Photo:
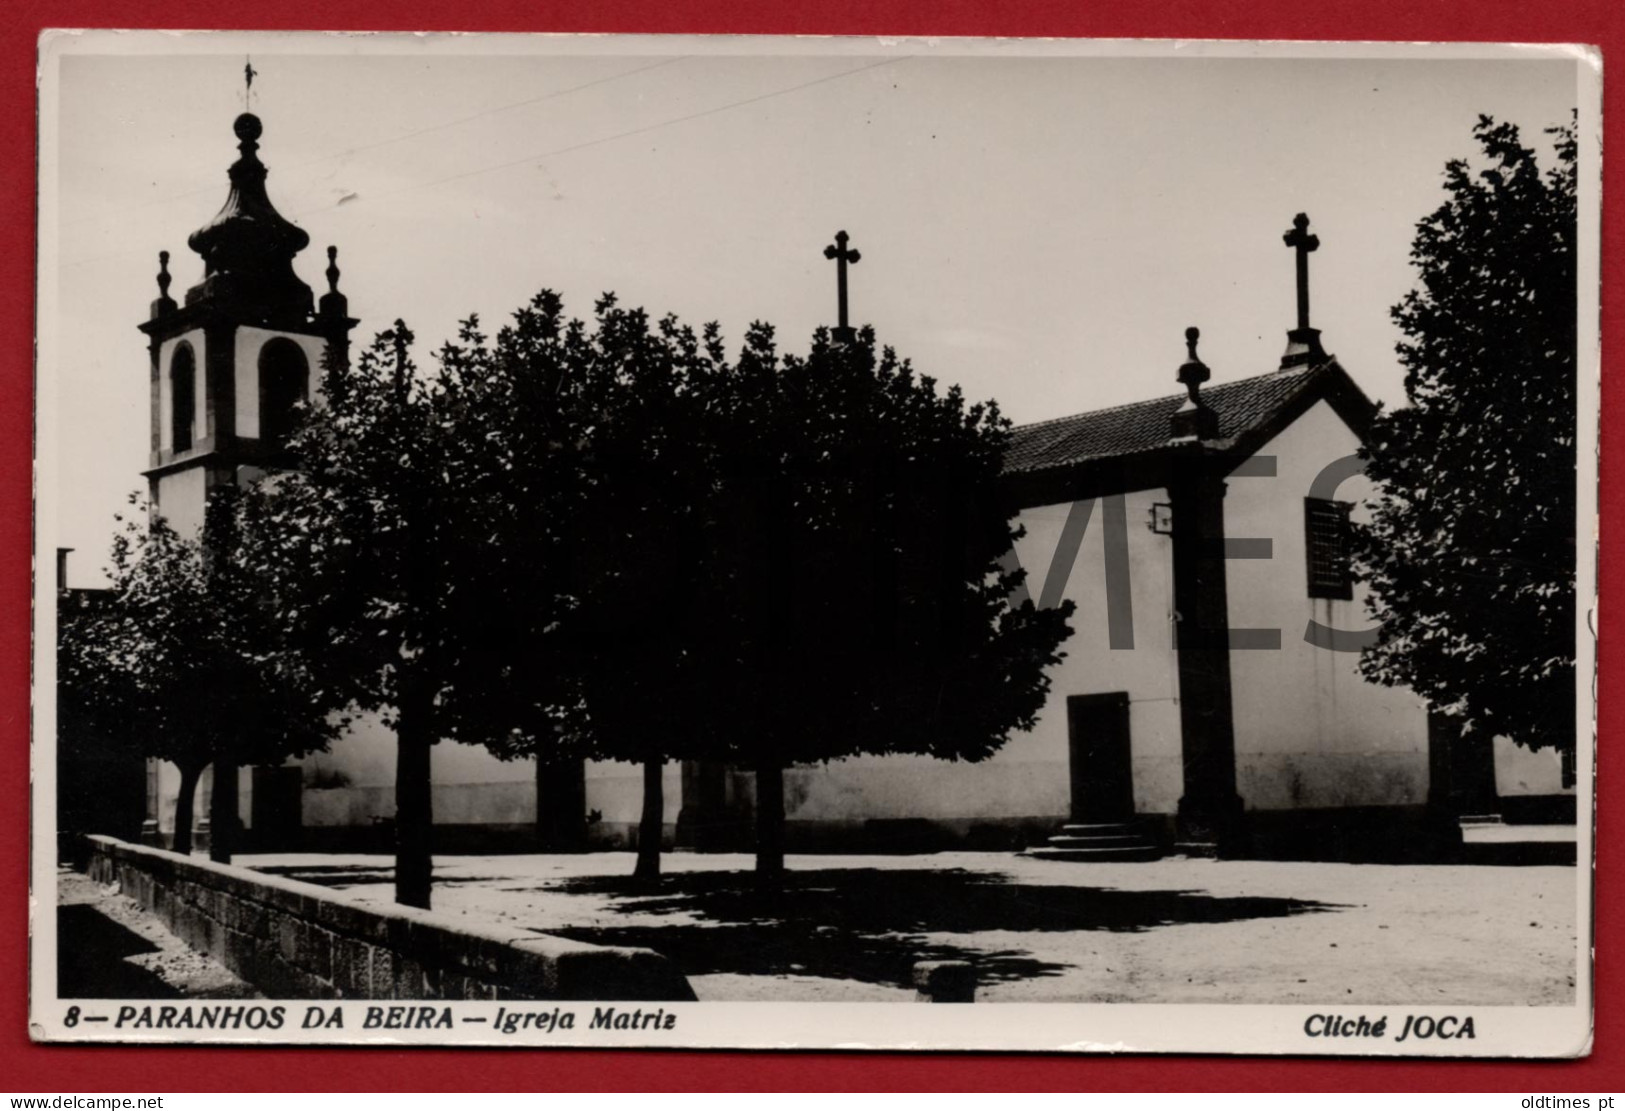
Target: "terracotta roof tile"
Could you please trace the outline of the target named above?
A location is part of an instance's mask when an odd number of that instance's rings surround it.
[[[1097,459],[1141,453],[1163,447],[1170,441],[1170,419],[1184,401],[1184,392],[1168,396],[1015,427],[1005,459],[1005,473],[1041,471]],[[1313,366],[1297,368],[1204,387],[1201,397],[1219,415],[1220,441],[1229,442],[1266,422],[1335,362],[1329,361]]]

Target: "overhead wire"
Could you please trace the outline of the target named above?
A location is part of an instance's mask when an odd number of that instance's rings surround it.
[[[860,66],[674,118],[511,160],[423,182],[415,182],[401,188],[367,198],[369,203],[375,203],[406,193],[430,188],[519,166],[644,134],[770,100],[906,60],[908,55],[885,58]],[[61,270],[81,266],[92,262],[142,253],[143,247],[128,250],[104,253],[62,263]],[[339,206],[339,201],[334,204],[308,208],[292,214],[297,218],[333,211]],[[334,155],[300,164],[307,165],[329,160]],[[441,130],[453,125],[449,124],[423,130]],[[504,109],[493,109],[484,114],[490,114]],[[395,140],[387,140],[373,145],[377,146]],[[650,65],[643,70],[657,68]],[[609,79],[600,79],[600,84]],[[629,73],[619,76],[633,76]]]
[[[904,57],[893,57],[777,90],[667,120],[504,162],[424,182],[413,183],[369,198],[374,203],[405,193],[433,187],[551,158],[703,118],[768,100],[904,60]],[[302,210],[297,216],[310,215],[335,208],[336,204]]]
[[[285,173],[338,160],[472,122],[487,117],[554,99],[588,89],[628,78],[687,59],[687,54],[660,59],[651,64],[525,99],[496,106],[465,116],[420,128],[394,136],[284,166]],[[148,208],[169,204],[186,198],[216,192],[218,183],[207,185],[136,204],[116,211],[65,223],[62,227],[69,228],[115,218]]]

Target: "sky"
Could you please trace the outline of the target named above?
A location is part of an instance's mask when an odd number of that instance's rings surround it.
[[[70,581],[94,586],[124,497],[142,487],[148,440],[148,354],[138,326],[156,295],[157,251],[169,249],[176,297],[202,276],[186,238],[220,209],[236,152],[230,123],[244,107],[244,48],[253,50],[253,101],[272,202],[312,236],[295,268],[319,295],[327,245],[334,245],[359,340],[404,317],[420,338],[420,362],[472,312],[492,327],[543,287],[560,291],[571,314],[588,316],[600,292],[696,324],[718,320],[732,348],[755,319],[776,325],[783,349],[804,350],[814,327],[835,322],[835,274],[822,249],[843,228],[863,258],[849,273],[853,317],[927,373],[1026,422],[1175,392],[1187,325],[1202,328],[1201,355],[1218,382],[1275,368],[1295,315],[1293,256],[1280,237],[1306,211],[1322,246],[1311,258],[1312,320],[1329,349],[1373,399],[1404,402],[1390,309],[1413,285],[1408,253],[1416,222],[1441,203],[1444,162],[1475,153],[1470,131],[1480,112],[1521,124],[1527,141],[1568,116],[1576,101],[1576,65],[1569,59],[1497,59],[1064,55],[1066,48],[900,42],[332,36],[218,39],[151,34],[73,42],[44,81],[41,252],[57,278],[41,316],[42,436],[42,544],[77,548]]]

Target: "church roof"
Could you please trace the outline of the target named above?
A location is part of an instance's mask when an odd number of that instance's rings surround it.
[[[309,244],[309,235],[278,213],[265,191],[267,169],[257,156],[258,141],[264,129],[258,117],[244,112],[234,123],[234,130],[239,139],[240,158],[228,171],[231,187],[226,202],[213,219],[192,234],[188,244],[210,263],[224,268],[233,263],[254,263],[264,257],[293,256]]]
[[[1014,427],[1003,470],[1008,475],[1064,468],[1095,461],[1155,452],[1169,445],[1171,418],[1188,399],[1184,392],[1157,398]],[[1209,386],[1201,391],[1201,399],[1218,415],[1219,433],[1212,446],[1227,451],[1250,433],[1274,426],[1293,404],[1334,384],[1353,391],[1367,408],[1370,404],[1331,358],[1317,364],[1276,371],[1263,375]]]
[[[310,288],[297,278],[292,267],[293,258],[309,244],[309,234],[279,214],[266,193],[267,168],[257,156],[263,126],[257,116],[244,112],[233,123],[240,155],[228,172],[231,191],[217,216],[192,234],[187,243],[205,262],[205,280],[187,292],[187,305],[207,300],[230,306],[239,314],[299,320],[309,315],[314,307]]]

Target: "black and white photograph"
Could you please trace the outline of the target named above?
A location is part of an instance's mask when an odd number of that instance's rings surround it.
[[[31,1032],[44,1041],[1184,1052],[1572,1057],[1590,1052],[1601,55],[1586,47],[62,31],[41,38]]]

